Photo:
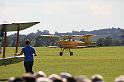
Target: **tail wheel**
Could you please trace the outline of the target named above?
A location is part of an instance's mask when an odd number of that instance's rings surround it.
[[[63,54],[63,52],[60,52],[60,56],[64,55]]]
[[[73,52],[70,52],[70,56],[73,56]]]

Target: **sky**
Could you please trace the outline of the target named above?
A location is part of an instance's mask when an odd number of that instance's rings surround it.
[[[105,28],[109,28],[113,27],[117,28],[119,27],[124,29],[124,0],[1,0],[0,3],[0,24],[5,23],[24,22],[31,22],[36,21],[41,23],[36,25],[35,25],[25,30],[20,32],[22,34],[28,34],[32,32],[37,32],[37,30],[43,31],[44,30],[48,30],[51,32],[49,33],[62,32],[71,32],[72,30],[79,31],[83,30],[88,31],[96,30]]]

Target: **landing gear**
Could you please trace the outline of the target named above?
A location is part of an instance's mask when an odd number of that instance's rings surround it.
[[[70,56],[73,56],[73,52],[71,52],[70,48],[66,47],[65,48],[61,48],[61,52],[59,54],[60,56],[64,56],[63,55],[64,50],[68,51],[70,54]]]
[[[62,56],[63,54],[63,52],[59,52],[61,53],[58,55]]]
[[[70,52],[70,56],[73,56],[73,52]]]

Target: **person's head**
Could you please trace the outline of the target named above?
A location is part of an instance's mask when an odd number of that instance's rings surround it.
[[[23,75],[22,78],[23,79],[27,82],[36,82],[36,78],[32,75],[34,74],[27,73]]]
[[[26,45],[29,45],[30,44],[30,40],[28,38],[25,42]]]
[[[51,76],[50,74],[48,78],[54,82],[63,82],[61,77],[59,75],[55,74],[51,74]]]
[[[45,77],[38,77],[40,78],[36,78],[36,82],[54,82],[50,79]]]
[[[36,78],[43,77],[47,77],[45,73],[43,71],[39,71],[35,73],[34,74],[35,79]]]
[[[115,82],[124,82],[124,75],[121,75],[115,78]]]
[[[65,79],[72,77],[72,75],[70,73],[66,72],[61,72],[60,75],[62,78],[67,78]]]
[[[76,82],[76,80],[70,73],[66,72],[61,72],[60,75],[63,79],[65,79],[66,82]]]
[[[103,79],[103,77],[101,75],[97,74],[96,74],[92,76],[91,81],[94,82],[104,82]]]
[[[19,77],[10,77],[8,80],[8,82],[26,82],[26,81]]]
[[[77,82],[91,82],[91,80],[84,76],[80,75],[80,76],[75,77],[76,81]]]
[[[76,82],[76,79],[73,77],[69,77],[71,78],[67,78],[67,82]]]

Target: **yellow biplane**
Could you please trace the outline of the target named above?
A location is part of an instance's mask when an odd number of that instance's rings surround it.
[[[65,51],[69,51],[71,57],[73,54],[73,52],[71,52],[71,49],[80,48],[84,48],[89,47],[93,46],[91,47],[95,46],[95,43],[90,40],[96,35],[91,34],[87,34],[85,35],[70,35],[56,36],[55,35],[53,36],[51,35],[47,37],[52,38],[53,38],[57,37],[61,40],[57,41],[57,43],[61,49],[61,53],[60,51],[59,55],[62,56],[64,51],[67,50]],[[80,38],[84,40],[85,41],[74,40],[74,38]]]
[[[18,53],[19,39],[19,31],[23,30],[32,26],[39,23],[40,22],[28,22],[26,23],[16,23],[4,24],[0,24],[0,31],[1,35],[0,38],[2,43],[3,41],[2,45],[3,43],[3,50],[1,47],[1,44],[0,47],[1,50],[2,49],[2,53],[1,51],[2,58],[0,58],[0,66],[6,65],[4,66],[11,64],[13,64],[23,61],[24,57],[23,55],[21,56],[16,56],[16,53]],[[13,53],[14,55],[10,57],[5,57],[6,55],[6,49],[7,45],[6,47],[7,39],[7,32],[11,32],[12,31],[17,31],[16,42],[15,53]]]

